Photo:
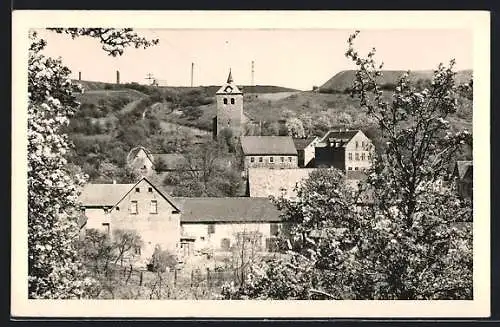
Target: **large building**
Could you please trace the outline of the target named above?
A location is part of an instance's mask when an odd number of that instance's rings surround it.
[[[360,130],[349,130],[331,130],[316,143],[315,150],[315,167],[320,168],[336,168],[345,171],[365,170],[371,167],[372,159],[374,152],[374,147],[370,139]]]
[[[275,169],[294,168],[298,168],[298,154],[291,136],[243,136],[241,140],[242,149],[244,157],[244,166],[245,172],[249,168],[253,168],[257,167]]]
[[[97,229],[113,237],[115,230],[134,230],[142,237],[143,245],[133,252],[138,262],[150,259],[156,246],[160,245],[162,249],[176,254],[180,257],[192,255],[196,251],[228,251],[242,242],[248,242],[250,237],[257,251],[270,251],[273,239],[281,227],[280,213],[268,198],[235,197],[231,198],[177,198],[166,195],[164,191],[154,186],[147,178],[143,177],[135,184],[87,184],[82,191],[79,199],[81,203],[83,216],[79,219],[80,225],[86,229]]]
[[[226,82],[216,93],[217,115],[215,119],[214,134],[217,136],[221,134],[223,130],[227,129],[231,131],[234,137],[240,137],[242,133],[243,128],[242,124],[244,119],[243,114],[243,93],[234,83],[231,71],[230,71]]]
[[[317,137],[306,137],[302,138],[292,138],[295,145],[296,149],[298,153],[298,166],[301,168],[311,168],[315,166],[315,147],[320,138]]]

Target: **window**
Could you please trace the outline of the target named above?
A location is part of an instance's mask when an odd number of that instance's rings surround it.
[[[138,214],[138,205],[137,201],[131,201],[130,208],[130,213],[133,214]]]
[[[215,224],[209,224],[208,227],[208,234],[214,234],[215,232]]]
[[[356,141],[355,144],[355,148],[358,149],[359,145],[358,141]]]
[[[202,235],[200,238],[201,241],[204,241],[205,239],[204,235],[203,237]]]
[[[263,158],[261,157],[259,157],[259,162],[262,163],[263,162]]]
[[[135,255],[141,255],[141,248],[142,247],[138,246],[134,248],[134,251]]]
[[[117,211],[121,210],[120,209],[117,205],[116,210]]]
[[[284,160],[284,157],[280,157],[280,160],[283,164]]]
[[[358,161],[359,161],[359,153],[355,153],[355,160]]]
[[[228,102],[227,98],[224,98],[223,102],[225,103],[223,104],[228,104]]]
[[[253,163],[254,163],[255,159],[254,157],[250,157],[250,162]]]
[[[110,233],[110,224],[108,223],[102,223],[102,225],[106,234],[109,235]]]
[[[350,151],[348,154],[348,160],[352,161],[352,154]]]
[[[158,213],[157,208],[157,200],[151,200],[150,207],[150,213],[155,214],[157,214]]]
[[[274,162],[274,157],[271,156],[269,159],[269,162],[272,163]]]
[[[231,98],[231,104],[235,104],[235,99],[233,98]]]
[[[275,236],[279,234],[279,225],[276,223],[271,223],[270,226],[270,234],[273,236]]]
[[[227,126],[230,126],[230,120],[227,120]]]
[[[348,167],[348,171],[349,169],[351,172],[352,168],[353,167]]]
[[[138,193],[140,192],[140,188],[135,188],[135,192]]]
[[[221,241],[221,248],[224,250],[230,250],[230,239],[226,238],[223,238]]]
[[[288,157],[289,162],[292,162],[292,157]]]
[[[372,159],[371,158],[371,153],[368,153],[368,160]]]
[[[365,146],[365,144],[363,140],[361,143],[362,148],[366,147]]]
[[[148,190],[149,193],[152,193],[153,192],[153,188],[151,187],[149,187]]]
[[[357,167],[355,167],[354,170],[356,170],[356,171],[360,169]]]
[[[364,161],[365,159],[365,153],[362,153],[361,156],[361,160]]]

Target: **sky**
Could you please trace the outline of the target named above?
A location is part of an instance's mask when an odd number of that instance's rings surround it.
[[[162,85],[175,86],[189,86],[191,77],[191,63],[194,63],[193,85],[220,85],[226,80],[230,67],[236,84],[251,85],[251,62],[254,61],[254,85],[275,85],[305,90],[321,85],[338,72],[356,67],[344,55],[347,48],[347,39],[354,30],[330,29],[189,29],[136,29],[137,34],[150,38],[159,38],[159,45],[145,49],[126,48],[123,56],[114,58],[104,52],[96,39],[84,37],[72,40],[69,36],[38,29],[38,35],[48,42],[44,54],[53,57],[61,57],[65,65],[72,70],[71,77],[77,79],[80,71],[83,80],[113,82],[119,69],[121,82],[149,83],[146,77],[150,72]],[[364,55],[373,47],[377,48],[376,60],[384,62],[384,69],[395,70],[434,70],[440,62],[446,63],[455,57],[457,70],[473,68],[473,39],[471,30],[444,29],[434,30],[419,29],[393,30],[370,29],[362,30],[355,42],[355,47]]]

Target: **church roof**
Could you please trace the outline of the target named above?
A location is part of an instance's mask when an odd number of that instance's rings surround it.
[[[226,83],[223,85],[221,87],[216,93],[217,94],[243,94],[243,93],[234,83],[234,82],[231,71],[230,69],[229,74]]]

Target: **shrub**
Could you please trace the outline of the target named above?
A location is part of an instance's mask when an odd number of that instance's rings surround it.
[[[160,246],[157,245],[149,263],[147,265],[147,270],[154,272],[166,272],[167,268],[171,269],[175,269],[177,262],[177,257],[173,254],[166,250],[162,250]]]

